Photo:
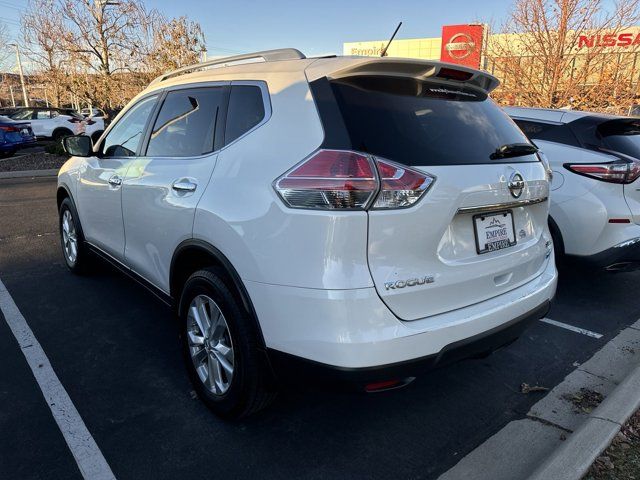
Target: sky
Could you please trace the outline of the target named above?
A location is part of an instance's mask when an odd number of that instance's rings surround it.
[[[445,1],[423,0],[391,0],[387,1],[367,0],[318,0],[314,2],[285,0],[252,1],[242,0],[221,1],[211,0],[146,0],[146,8],[155,8],[168,17],[186,16],[199,22],[204,29],[209,56],[228,55],[275,48],[296,47],[308,56],[333,53],[341,54],[343,42],[366,40],[377,40],[389,38],[399,21],[403,24],[396,38],[440,37],[442,25],[482,21],[501,22],[512,4],[511,0],[467,0]],[[28,4],[28,0],[0,0],[0,20],[5,21],[14,37],[18,34],[20,13]]]

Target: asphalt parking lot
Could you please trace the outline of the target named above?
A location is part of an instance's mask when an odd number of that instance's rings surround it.
[[[64,266],[58,243],[54,179],[0,180],[0,277],[40,343],[57,374],[117,479],[230,477],[235,478],[435,478],[509,422],[523,417],[542,394],[520,394],[521,383],[553,387],[621,330],[640,318],[639,273],[563,272],[549,319],[601,334],[601,339],[539,321],[512,345],[484,359],[465,361],[423,376],[404,389],[376,395],[312,390],[285,391],[270,410],[240,423],[223,423],[195,398],[184,370],[178,342],[178,329],[170,311],[139,285],[106,266],[88,277],[71,276]],[[83,478],[13,335],[2,317],[0,333],[0,479]]]

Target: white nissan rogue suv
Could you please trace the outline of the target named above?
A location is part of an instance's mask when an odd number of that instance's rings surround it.
[[[180,319],[187,367],[198,394],[215,412],[227,417],[242,417],[267,405],[282,381],[298,378],[347,381],[372,391],[400,386],[420,372],[464,357],[485,354],[517,338],[526,325],[544,316],[556,289],[557,276],[548,226],[548,175],[532,144],[487,95],[499,82],[484,72],[438,62],[393,58],[347,57],[308,58],[291,48],[204,62],[163,75],[131,101],[93,147],[88,136],[68,137],[63,144],[72,156],[60,171],[57,196],[64,258],[72,272],[86,271],[93,252],[108,259],[174,306]]]

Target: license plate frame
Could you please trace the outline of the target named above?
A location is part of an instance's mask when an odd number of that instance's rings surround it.
[[[479,255],[509,248],[516,245],[517,241],[515,228],[515,224],[512,210],[499,210],[501,211],[490,212],[474,215],[472,219],[473,225],[475,245],[476,245],[476,250]],[[487,217],[498,217],[502,215],[504,218],[504,224],[495,227],[497,228],[501,228],[510,224],[511,228],[511,236],[509,236],[508,227],[507,230],[507,238],[504,240],[499,240],[491,243],[485,242],[484,245],[485,248],[481,248],[478,229],[484,225],[478,223],[479,218],[483,224]],[[485,226],[485,230],[490,227]]]

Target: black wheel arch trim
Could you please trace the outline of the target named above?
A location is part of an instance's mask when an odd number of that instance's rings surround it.
[[[60,137],[65,136],[72,136],[74,135],[73,131],[65,127],[56,127],[58,128],[54,129],[51,135],[51,138],[55,138],[59,135],[56,135],[57,133],[60,134]]]
[[[266,349],[266,346],[258,317],[248,292],[240,276],[234,266],[224,254],[214,246],[204,240],[194,239],[189,239],[180,243],[175,250],[171,260],[170,269],[171,289],[170,293],[174,301],[175,307],[180,311],[180,299],[176,297],[173,287],[173,278],[175,270],[175,264],[176,260],[184,250],[193,248],[200,249],[213,256],[222,266],[227,273],[239,295],[245,309],[251,316],[253,321],[255,322],[261,344],[261,348]]]
[[[58,193],[61,189],[66,192],[66,196],[70,201],[75,215],[78,220],[79,225],[76,226],[83,239],[84,235],[82,227],[82,222],[80,219],[79,213],[76,204],[68,186],[65,184],[59,184],[56,191],[56,202],[58,202]],[[59,210],[62,202],[58,205],[58,210]]]
[[[69,188],[66,184],[62,183],[60,184],[58,184],[56,192],[57,194],[60,190],[64,190],[66,192],[68,199],[69,197],[74,205],[75,207],[75,201],[74,203],[73,198]],[[58,195],[56,195],[56,200],[58,199]]]
[[[560,252],[563,256],[565,254],[564,241],[562,233],[558,225],[551,215],[548,215],[548,221],[552,237],[556,234],[560,243],[559,248],[560,246]]]

